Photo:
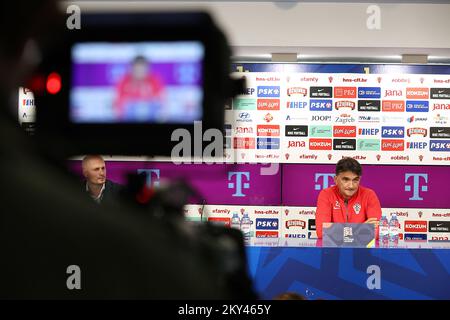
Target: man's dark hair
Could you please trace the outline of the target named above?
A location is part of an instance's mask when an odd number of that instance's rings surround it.
[[[356,160],[350,157],[346,157],[340,160],[339,160],[336,166],[336,175],[340,174],[338,173],[349,171],[357,175],[357,176],[361,176],[362,174],[362,168],[359,162]]]

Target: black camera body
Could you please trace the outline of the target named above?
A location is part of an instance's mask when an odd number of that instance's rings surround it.
[[[229,78],[230,50],[225,37],[207,13],[122,13],[82,14],[81,19],[81,28],[72,30],[65,28],[52,50],[46,54],[37,75],[46,82],[46,88],[33,89],[37,106],[36,125],[36,137],[42,139],[49,149],[56,148],[66,156],[85,154],[158,155],[170,155],[173,145],[171,137],[173,130],[184,129],[193,136],[195,121],[201,121],[202,130],[214,128],[223,132],[224,116],[224,106],[227,98],[234,96],[240,90],[241,84]],[[116,93],[128,84],[120,85],[117,74],[125,72],[123,61],[113,62],[118,56],[132,63],[132,56],[151,55],[150,59],[167,59],[173,55],[175,59],[183,59],[183,49],[191,56],[197,54],[189,64],[177,60],[171,64],[184,72],[178,79],[178,83],[168,83],[165,103],[159,103],[160,110],[169,110],[164,118],[121,117],[112,111],[92,112],[92,117],[86,116],[86,110],[107,110],[102,104],[126,105],[122,102],[138,91],[132,89],[122,94]],[[61,84],[57,91],[48,86],[54,79]],[[136,103],[136,98],[133,103],[149,110],[144,103]],[[198,77],[197,81],[189,82],[194,73]],[[173,75],[168,75],[168,82],[173,81]],[[102,66],[109,71],[98,71]],[[157,48],[163,48],[159,54]]]

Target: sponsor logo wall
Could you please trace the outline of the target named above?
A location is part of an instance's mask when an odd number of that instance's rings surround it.
[[[255,129],[253,133],[237,133],[238,137],[259,138],[257,126],[270,124],[280,130],[266,131],[265,137],[275,137],[268,141],[263,137],[259,142],[255,139],[255,152],[237,146],[241,154],[230,157],[226,161],[270,162],[293,163],[335,163],[343,156],[355,157],[364,164],[450,165],[450,86],[447,75],[419,74],[297,73],[286,71],[282,72],[234,72],[235,77],[246,77],[249,89],[234,99],[230,110],[226,110],[226,122],[233,127],[241,126],[243,109],[251,118]],[[304,139],[304,145],[297,145],[294,149],[289,142],[294,139]],[[232,148],[226,152],[232,154]]]
[[[148,174],[147,185],[158,187],[162,182],[182,177],[195,188],[202,199],[191,200],[191,204],[185,206],[185,213],[188,220],[208,220],[214,223],[230,226],[233,213],[237,213],[241,219],[246,212],[251,220],[251,236],[259,238],[280,238],[302,240],[316,238],[315,227],[315,209],[317,196],[321,190],[333,185],[334,165],[313,165],[283,164],[275,175],[261,175],[261,169],[265,166],[260,164],[214,164],[176,165],[169,162],[129,161],[107,161],[108,179],[124,184],[127,174],[131,172],[144,172]],[[385,215],[390,216],[395,212],[401,224],[401,239],[415,241],[447,241],[450,233],[450,209],[432,209],[435,208],[450,208],[447,185],[450,180],[450,171],[447,167],[437,166],[426,166],[422,167],[410,166],[401,167],[393,166],[365,166],[361,184],[375,190],[380,200]],[[81,176],[81,161],[69,161],[69,167]],[[204,202],[204,206],[197,203]]]
[[[401,238],[412,242],[449,240],[450,208],[448,190],[450,155],[450,76],[443,74],[375,74],[294,72],[277,64],[276,72],[235,72],[235,76],[246,76],[249,88],[227,104],[225,132],[225,164],[175,165],[169,159],[149,161],[131,160],[126,162],[117,157],[108,160],[108,178],[120,183],[125,183],[126,173],[144,171],[149,174],[148,185],[157,186],[166,179],[183,178],[199,192],[205,205],[198,205],[199,199],[184,207],[188,220],[207,220],[230,227],[232,214],[237,212],[240,218],[247,212],[251,221],[251,235],[255,245],[266,243],[278,245],[277,239],[301,245],[306,240],[315,238],[315,206],[319,191],[332,185],[336,161],[349,155],[364,165],[361,184],[376,191],[385,214],[392,215],[395,211],[401,224]],[[261,175],[265,163],[280,163],[279,171],[272,175]],[[81,173],[80,161],[69,163],[74,171]]]

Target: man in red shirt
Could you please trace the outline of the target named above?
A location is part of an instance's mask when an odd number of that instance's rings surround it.
[[[347,223],[373,223],[376,227],[375,234],[377,234],[377,226],[381,216],[381,207],[377,196],[373,190],[360,186],[360,181],[362,173],[362,168],[357,160],[347,157],[340,160],[336,166],[335,186],[330,187],[321,191],[317,200],[316,219],[316,230],[318,238],[322,238],[322,224],[328,222]]]
[[[164,84],[159,76],[149,71],[151,70],[149,61],[144,56],[138,56],[133,60],[130,72],[125,75],[119,82],[117,88],[117,95],[115,103],[115,108],[116,116],[121,120],[125,120],[134,122],[143,121],[151,121],[160,120],[163,116],[164,98]]]

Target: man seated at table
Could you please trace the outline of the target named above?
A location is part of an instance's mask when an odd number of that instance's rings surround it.
[[[362,174],[362,169],[360,163],[353,158],[348,157],[341,159],[337,164],[334,180],[336,185],[321,191],[318,197],[316,213],[316,230],[318,238],[322,238],[322,224],[327,222],[342,223],[372,223],[377,225],[381,217],[381,208],[379,200],[377,196],[373,190],[360,186],[360,181]]]

